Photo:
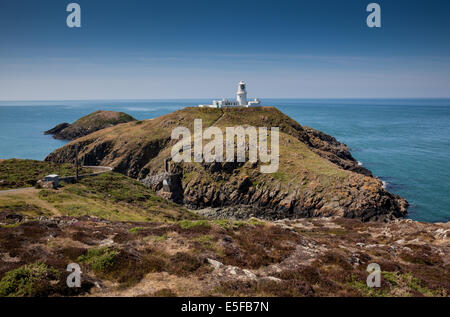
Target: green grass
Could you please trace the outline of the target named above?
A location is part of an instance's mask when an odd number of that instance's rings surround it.
[[[372,288],[367,286],[366,282],[364,282],[353,280],[355,281],[350,282],[349,285],[357,290],[362,294],[360,295],[371,297],[384,297],[388,296],[388,292],[386,290],[378,288]]]
[[[66,192],[62,191],[56,191],[45,189],[43,189],[39,191],[39,198],[46,201],[50,203],[61,203],[65,201],[69,200],[73,197],[70,193],[70,191]]]
[[[257,226],[264,226],[265,224],[266,223],[256,218],[252,218],[247,221],[247,222],[252,225]]]
[[[220,219],[218,220],[213,220],[213,223],[224,229],[237,229],[244,226],[248,225],[248,223],[244,221],[236,221],[225,219]]]
[[[47,175],[52,174],[57,174],[61,177],[75,175],[75,169],[73,165],[68,163],[60,164],[49,162],[32,160],[12,159],[0,161],[0,190],[12,189],[26,187],[31,187],[35,185],[39,179],[41,179]],[[90,169],[83,168],[79,174],[90,173]]]
[[[422,286],[420,280],[408,273],[404,273],[394,272],[383,271],[382,274],[385,281],[389,283],[392,288],[400,287],[418,292],[425,296],[436,296],[435,292],[434,292],[426,287]]]
[[[202,244],[205,248],[212,249],[214,248],[215,244],[215,240],[212,236],[208,235],[203,235],[198,237],[194,240]]]
[[[4,297],[8,296],[12,297],[27,296],[37,296],[47,284],[48,287],[49,281],[54,281],[59,279],[60,275],[58,271],[40,262],[35,262],[37,263],[22,266],[6,273],[0,282],[0,297]]]
[[[135,234],[139,233],[141,231],[146,229],[143,227],[134,227],[130,229],[129,228],[129,232]]]
[[[111,248],[103,247],[99,248],[89,249],[86,255],[79,256],[77,260],[82,263],[89,265],[94,272],[101,273],[108,273],[113,267],[116,259],[119,254],[117,250]]]
[[[398,273],[397,272],[393,272],[383,271],[382,273],[384,280],[394,287],[399,285],[398,277]]]
[[[277,179],[283,182],[288,180],[288,179],[287,175],[283,172],[279,172],[281,171],[270,174],[273,178]]]
[[[89,215],[105,219],[117,221],[134,221],[138,222],[143,221],[177,221],[185,219],[198,219],[199,217],[185,208],[162,198],[156,195],[154,191],[146,187],[139,182],[121,174],[115,173],[106,173],[93,177],[88,177],[75,184],[66,184],[63,188],[56,191],[43,189],[39,193],[39,198],[53,205],[62,215],[75,216]]]
[[[357,281],[354,280],[348,285],[356,289],[364,296],[376,297],[383,296],[393,296],[390,294],[395,294],[396,290],[402,292],[406,296],[411,296],[412,291],[421,293],[424,296],[428,296],[430,297],[439,295],[439,292],[431,290],[426,287],[422,286],[420,280],[408,273],[392,272],[387,271],[383,271],[382,274],[384,281],[387,285],[382,288],[371,288],[367,286],[365,282]]]
[[[228,229],[231,225],[231,221],[226,219],[220,219],[218,220],[214,220],[213,222],[217,225],[224,229]]]
[[[112,209],[96,206],[89,206],[88,203],[84,204],[76,203],[72,203],[70,204],[66,203],[64,204],[59,204],[55,205],[59,210],[63,214],[69,216],[75,217],[79,217],[85,215],[87,215],[105,219],[114,218],[117,214]]]
[[[189,183],[197,174],[194,172],[189,172],[184,174],[183,175],[183,180],[185,183]]]
[[[420,280],[417,278],[411,275],[411,274],[406,273],[401,275],[401,279],[402,278],[404,283],[410,288],[418,292],[419,292],[425,296],[432,297],[437,295],[431,290],[426,287],[421,286]]]
[[[189,229],[197,227],[201,227],[210,228],[211,226],[211,224],[206,220],[199,220],[195,221],[187,220],[183,220],[178,223],[182,229]]]
[[[49,211],[33,203],[24,201],[23,199],[17,200],[11,200],[1,197],[0,202],[0,212],[16,213],[24,215],[34,216],[49,215]]]
[[[90,177],[84,179],[79,183],[86,186],[86,193],[94,193],[109,199],[115,202],[138,203],[149,200],[155,199],[155,195],[139,182],[135,181],[131,181],[131,179],[121,174],[109,173],[105,173],[94,177]],[[160,202],[158,198],[155,202]]]
[[[77,217],[87,215],[114,221],[157,222],[176,222],[186,219],[195,220],[201,217],[183,207],[157,196],[155,192],[132,178],[116,173],[109,172],[92,177],[88,177],[75,184],[67,184],[63,187],[56,190],[42,189],[38,191],[32,191],[25,193],[13,192],[0,196],[0,212],[16,213],[33,217],[44,215],[60,215]]]
[[[167,235],[165,232],[163,235],[157,236],[153,236],[153,240],[156,241],[163,241],[167,240]]]
[[[166,233],[163,234],[158,236],[159,235],[152,235],[144,237],[144,241],[148,241],[161,242],[167,240],[168,237]]]
[[[99,110],[92,113],[79,119],[72,124],[72,128],[83,128],[88,129],[92,127],[101,128],[107,127],[107,126],[121,123],[125,123],[136,120],[131,116],[127,114],[122,112],[106,111]]]
[[[4,224],[0,225],[1,228],[16,228],[22,224],[22,222],[16,222],[18,223],[10,224]]]

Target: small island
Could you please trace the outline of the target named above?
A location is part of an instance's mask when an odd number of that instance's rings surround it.
[[[65,122],[57,125],[53,128],[44,132],[44,134],[51,134],[55,139],[68,140],[73,140],[84,136],[96,131],[123,123],[134,121],[136,121],[136,119],[126,113],[120,112],[99,110],[79,119],[71,124]]]

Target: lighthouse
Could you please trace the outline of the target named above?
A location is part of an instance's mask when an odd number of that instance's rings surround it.
[[[241,81],[240,81],[238,85],[237,96],[237,100],[239,104],[239,106],[246,106],[248,105],[247,98],[246,86],[245,82]]]
[[[198,107],[209,107],[213,108],[232,107],[252,107],[261,106],[261,101],[257,98],[253,99],[255,100],[248,101],[247,98],[246,84],[243,80],[238,83],[237,100],[230,100],[225,98],[221,100],[213,100],[212,104],[203,104]]]

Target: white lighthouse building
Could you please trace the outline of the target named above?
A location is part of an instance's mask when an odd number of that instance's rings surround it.
[[[237,99],[235,100],[224,99],[220,100],[213,100],[212,104],[208,105],[199,105],[199,107],[209,107],[213,108],[232,107],[246,107],[261,106],[261,103],[259,99],[255,98],[255,99],[251,101],[247,101],[247,95],[246,86],[245,82],[241,81],[240,81],[238,85],[237,95]]]

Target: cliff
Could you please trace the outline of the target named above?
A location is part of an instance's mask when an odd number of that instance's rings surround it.
[[[267,219],[273,219],[325,216],[336,216],[361,219],[365,221],[391,219],[402,217],[406,214],[407,200],[385,190],[380,180],[372,176],[371,172],[357,164],[348,147],[331,136],[308,127],[303,126],[273,107],[261,107],[259,108],[186,108],[155,119],[132,122],[104,129],[78,139],[51,153],[45,160],[55,162],[72,162],[75,157],[75,149],[78,144],[80,149],[79,158],[84,165],[96,165],[111,166],[116,171],[140,180],[159,192],[163,191],[161,183],[145,182],[153,177],[165,173],[164,160],[170,157],[172,147],[177,141],[171,139],[172,128],[183,126],[193,131],[193,119],[203,119],[203,129],[213,125],[225,131],[225,127],[244,125],[259,127],[280,127],[280,159],[279,168],[276,173],[266,174],[261,173],[259,168],[263,163],[171,163],[171,175],[178,179],[171,190],[169,197],[192,208],[240,207],[239,213],[248,209],[247,218],[252,215]]]
[[[71,124],[65,122],[58,125],[51,129],[44,132],[44,134],[51,134],[55,139],[72,140],[84,136],[96,131],[119,124],[137,120],[131,116],[123,112],[107,111],[97,111],[84,117],[83,117]]]

